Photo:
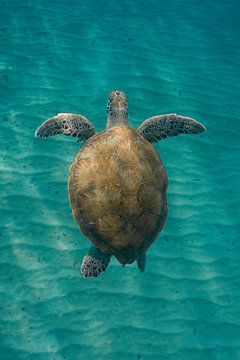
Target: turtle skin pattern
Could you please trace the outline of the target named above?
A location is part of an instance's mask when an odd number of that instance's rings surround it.
[[[144,253],[153,242],[163,227],[167,214],[166,188],[168,183],[166,174],[160,158],[150,143],[136,131],[126,126],[117,126],[103,131],[88,139],[78,153],[70,168],[69,177],[69,196],[74,218],[82,231],[91,241],[94,245],[101,249],[103,253],[114,255],[121,264],[131,263]]]

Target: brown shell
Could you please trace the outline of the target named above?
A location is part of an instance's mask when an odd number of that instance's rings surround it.
[[[150,143],[141,136],[137,131],[125,126],[117,126],[101,132],[90,138],[80,150],[71,166],[69,176],[69,195],[74,217],[83,233],[98,247],[104,252],[115,255],[122,264],[131,263],[140,255],[146,251],[156,238],[163,226],[167,215],[167,202],[166,198],[167,178],[163,165],[158,155]]]

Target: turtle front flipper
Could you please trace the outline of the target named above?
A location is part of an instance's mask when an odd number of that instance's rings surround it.
[[[88,119],[81,115],[68,113],[61,113],[43,122],[41,126],[35,130],[35,137],[41,137],[45,138],[59,134],[64,134],[68,136],[77,137],[81,141],[86,140],[95,134],[95,128]]]
[[[98,248],[93,245],[91,245],[89,249],[88,253],[83,259],[83,261],[81,267],[81,273],[84,278],[92,278],[97,277],[106,270],[111,258],[111,255],[107,254],[105,254]]]
[[[146,263],[146,253],[143,254],[137,258],[136,262],[137,260],[137,263],[138,267],[142,273],[145,269]]]
[[[175,136],[182,134],[199,134],[205,131],[206,129],[203,124],[191,118],[175,114],[166,114],[162,115],[154,116],[145,120],[138,129],[139,133],[146,139],[151,143],[156,142],[168,137]]]

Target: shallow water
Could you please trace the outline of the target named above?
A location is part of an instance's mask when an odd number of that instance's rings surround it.
[[[164,359],[171,360],[240,359],[240,235],[239,185],[240,173],[239,76],[240,56],[239,1],[159,1],[151,0],[147,2],[124,0],[120,2],[75,0],[63,1],[30,0],[26,2],[1,0],[0,29],[1,166],[1,180],[0,337],[0,360],[31,360],[130,359],[141,360]],[[207,126],[207,133],[202,136],[183,136],[166,139],[155,146],[164,162],[169,178],[168,198],[169,216],[160,237],[148,251],[147,268],[142,275],[134,264],[123,268],[114,258],[105,274],[98,279],[86,280],[79,275],[80,264],[89,244],[74,223],[68,201],[67,184],[68,169],[79,146],[76,140],[61,136],[45,140],[34,138],[34,130],[45,119],[59,112],[74,112],[83,114],[91,120],[99,131],[105,127],[106,117],[105,109],[108,92],[116,88],[125,91],[128,96],[131,126],[138,127],[144,119],[155,114],[175,112],[196,118]]]

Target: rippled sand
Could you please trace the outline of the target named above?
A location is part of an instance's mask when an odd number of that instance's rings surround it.
[[[100,359],[171,360],[240,359],[240,257],[239,234],[240,230],[239,187],[240,172],[239,77],[240,54],[239,11],[238,2],[176,1],[121,2],[81,1],[3,1],[1,2],[0,29],[0,101],[1,110],[0,147],[1,204],[0,313],[0,360],[59,360]],[[105,274],[100,279],[86,280],[79,275],[80,264],[89,244],[75,225],[68,200],[67,185],[68,169],[80,145],[75,140],[61,136],[47,140],[33,139],[34,130],[45,119],[59,112],[78,112],[88,117],[99,131],[105,127],[106,116],[105,109],[108,92],[117,87],[128,94],[131,126],[136,127],[147,117],[162,113],[175,112],[196,118],[207,126],[207,133],[202,136],[183,136],[165,140],[156,145],[167,170],[169,181],[168,195],[169,216],[161,236],[148,251],[147,268],[142,275],[134,265],[123,268],[114,258]]]

